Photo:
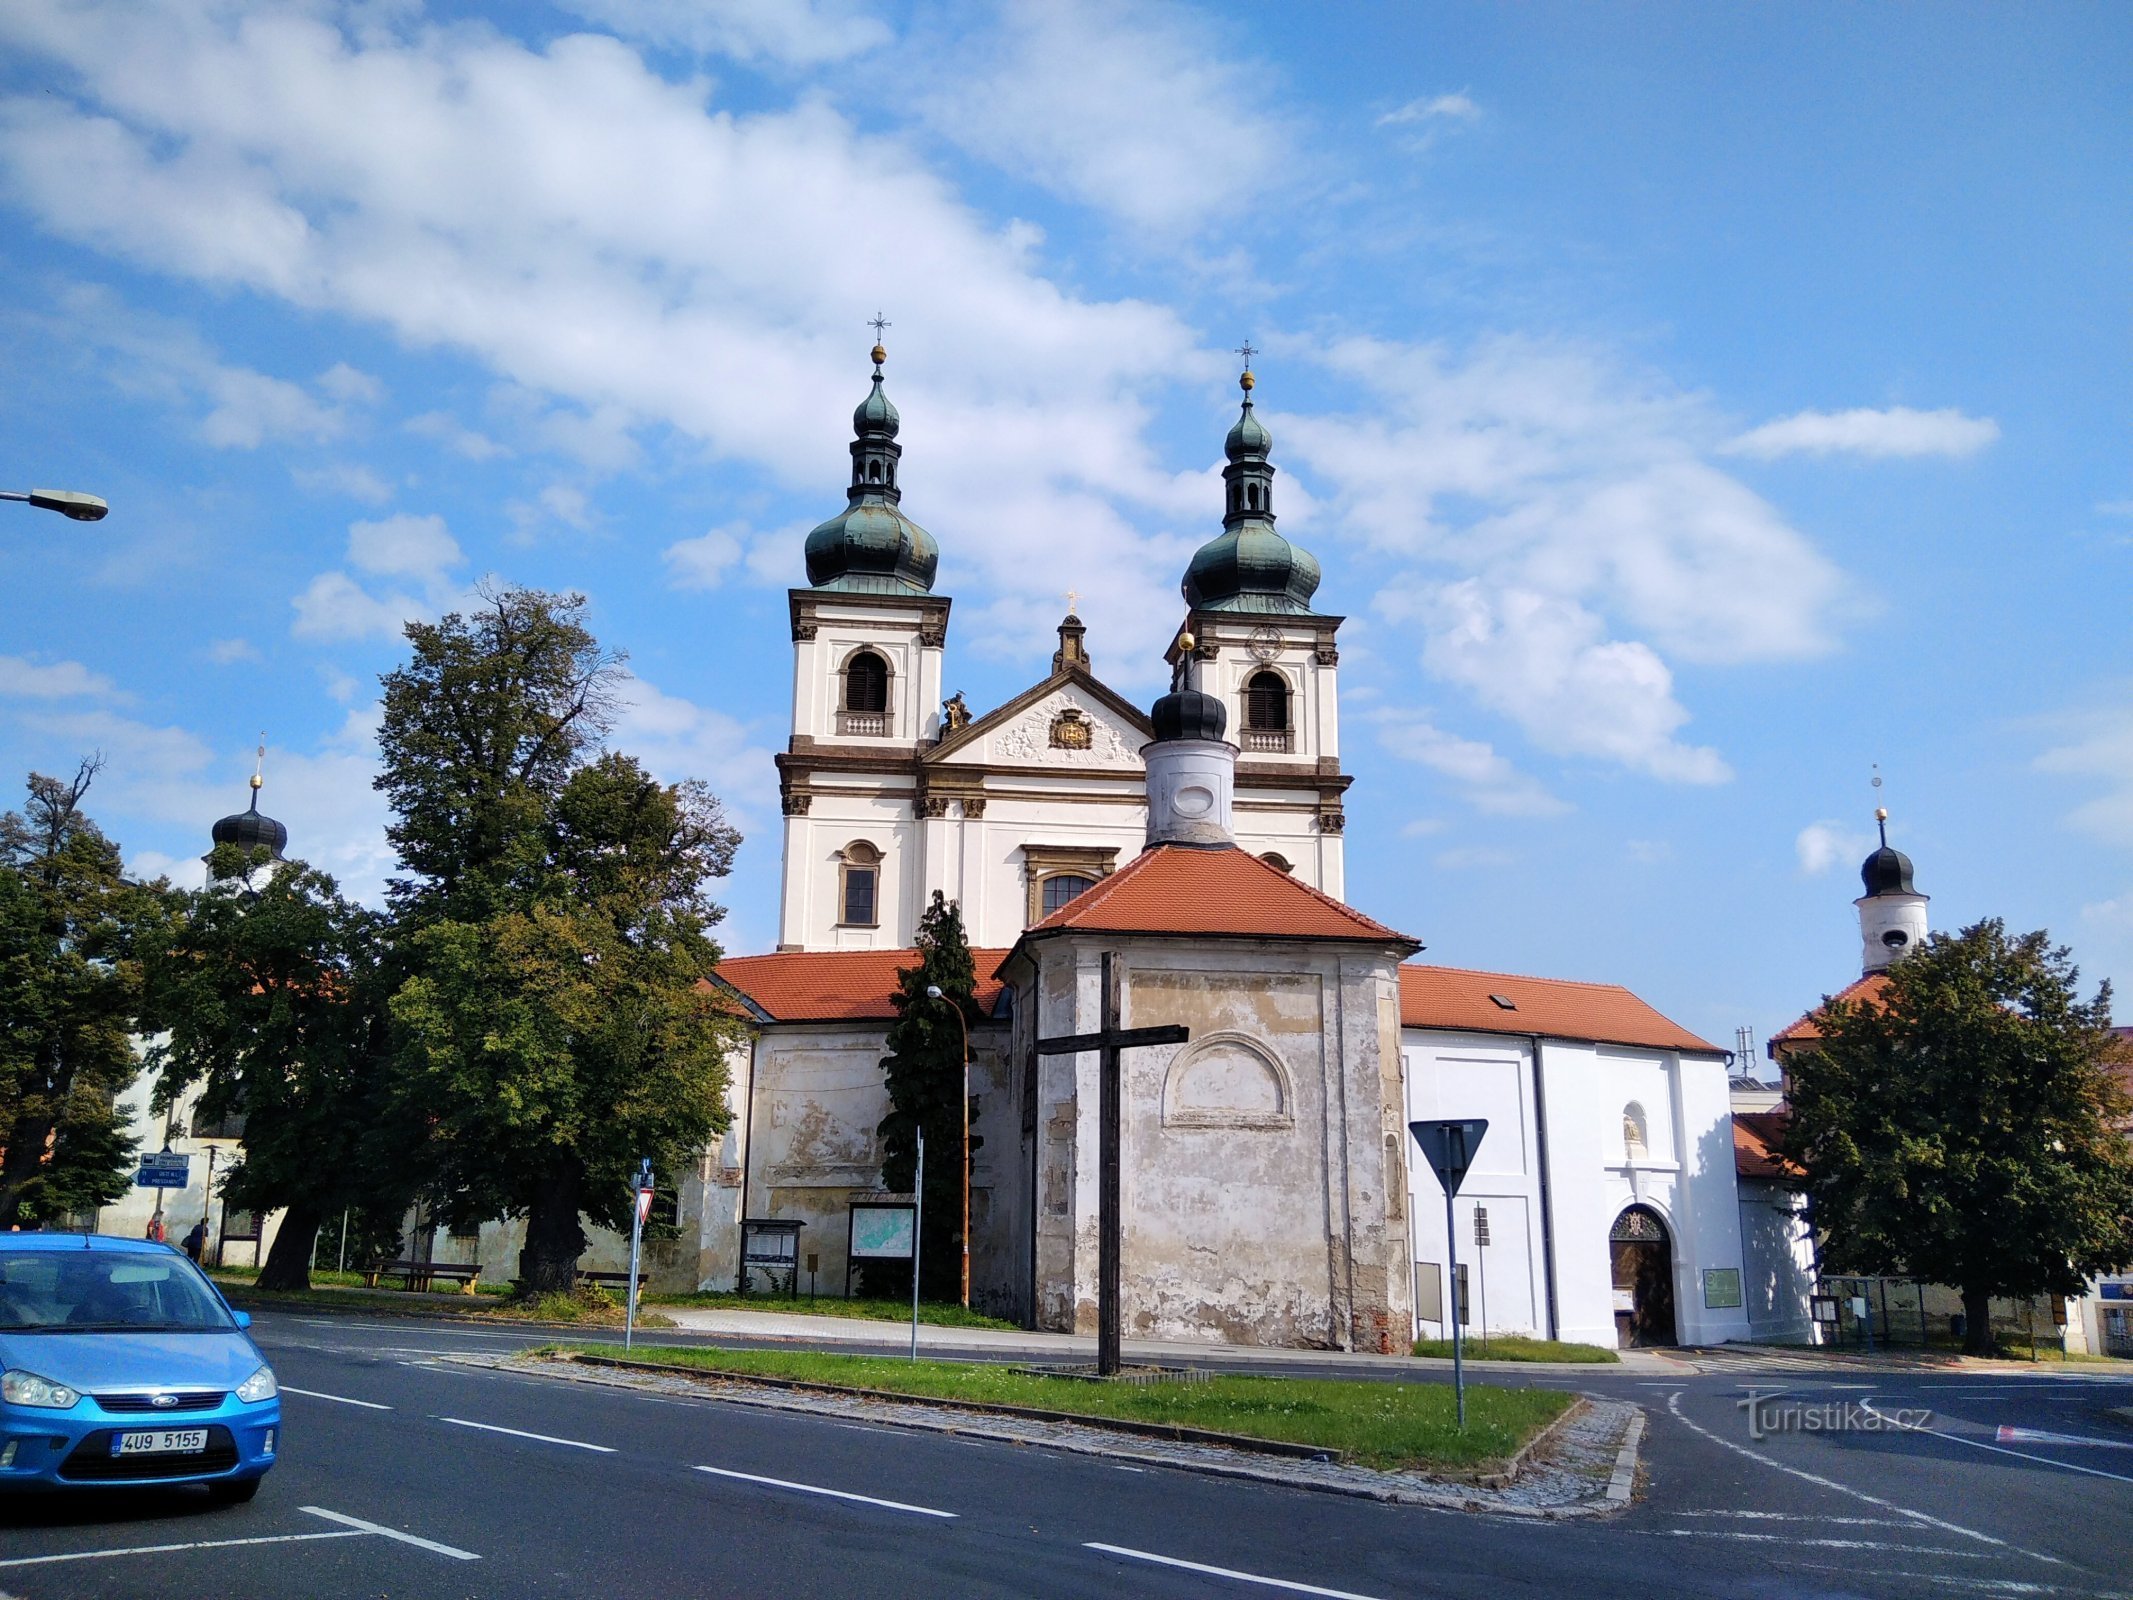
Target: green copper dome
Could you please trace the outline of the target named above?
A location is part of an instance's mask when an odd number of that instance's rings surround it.
[[[1239,381],[1245,393],[1241,415],[1225,440],[1226,507],[1223,533],[1201,547],[1193,556],[1181,587],[1186,603],[1196,609],[1231,612],[1308,614],[1322,574],[1316,558],[1275,531],[1271,495],[1275,470],[1268,458],[1272,444],[1271,432],[1255,417],[1251,396],[1254,379],[1248,370]]]
[[[881,365],[887,353],[877,344],[873,352],[875,368],[871,393],[854,412],[853,472],[846,510],[813,528],[805,542],[806,569],[812,587],[834,591],[893,594],[930,592],[938,565],[938,547],[933,537],[899,510],[901,492],[896,480],[901,447],[895,442],[901,419],[884,392]]]

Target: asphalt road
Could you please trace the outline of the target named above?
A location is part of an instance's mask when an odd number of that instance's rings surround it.
[[[1559,1523],[1416,1510],[1006,1445],[438,1365],[439,1354],[506,1350],[539,1337],[430,1322],[261,1316],[256,1331],[286,1387],[284,1457],[254,1504],[222,1511],[179,1493],[27,1501],[0,1506],[0,1592],[33,1600],[78,1596],[918,1596],[1491,1596],[2097,1595],[2132,1591],[2133,1435],[2106,1410],[2133,1403],[2133,1382],[2084,1376],[1849,1376],[1809,1367],[1660,1380],[1612,1371],[1538,1380],[1634,1398],[1647,1407],[1648,1497],[1619,1518]],[[1877,1432],[1750,1434],[1741,1397],[1790,1383],[1789,1400],[1931,1411],[1929,1423]]]

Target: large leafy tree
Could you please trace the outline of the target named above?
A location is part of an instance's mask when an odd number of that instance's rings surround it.
[[[880,1062],[892,1108],[876,1129],[883,1149],[883,1183],[891,1191],[909,1192],[916,1178],[919,1129],[924,1128],[926,1151],[920,1286],[929,1298],[952,1299],[960,1294],[962,1234],[962,1174],[964,1027],[982,1020],[974,999],[977,974],[958,906],[936,890],[916,932],[917,965],[899,970],[893,1002],[897,1015],[884,1040],[891,1053]],[[970,1146],[973,1156],[983,1141],[973,1133]],[[939,988],[942,999],[931,999],[928,988]]]
[[[2091,1275],[2133,1263],[2133,1151],[2128,1144],[2129,1103],[2113,1072],[2122,1047],[2110,1029],[2110,985],[2083,1001],[2068,951],[2038,932],[2011,938],[1997,919],[1930,940],[1895,964],[1878,999],[1826,1003],[1817,1014],[1818,1047],[1792,1059],[1785,1152],[1803,1171],[1827,1265],[1842,1272],[1905,1274],[1956,1286],[1964,1298],[1968,1349],[1991,1351],[1988,1303],[1991,1296],[2078,1295]]]
[[[410,1152],[420,1141],[391,1095],[386,1009],[389,965],[384,918],[342,897],[332,877],[300,862],[243,862],[232,845],[221,845],[212,860],[211,885],[202,891],[175,894],[169,927],[146,960],[153,1020],[164,1031],[151,1055],[163,1069],[158,1098],[167,1105],[192,1084],[203,1085],[197,1113],[214,1122],[243,1115],[244,1151],[222,1187],[226,1205],[257,1212],[283,1209],[283,1218],[260,1276],[261,1288],[306,1289],[320,1225],[346,1211],[399,1210],[411,1192]]]
[[[628,1178],[641,1157],[667,1172],[693,1160],[726,1123],[726,1057],[743,1030],[700,986],[719,958],[709,931],[723,913],[707,896],[708,881],[727,872],[739,840],[702,784],[661,785],[629,757],[600,749],[615,703],[622,658],[603,650],[585,625],[583,597],[512,588],[487,593],[482,610],[408,628],[413,660],[386,678],[380,786],[397,812],[391,833],[409,873],[391,885],[403,976],[392,1001],[404,1104],[427,1120],[429,1179],[441,1214],[461,1218],[525,1215],[528,1230],[519,1275],[528,1293],[570,1288],[585,1241],[582,1219],[622,1227],[629,1216]]]
[[[0,1227],[52,1220],[109,1203],[126,1192],[133,1142],[115,1101],[141,1070],[132,1040],[140,1021],[141,975],[135,945],[161,914],[162,885],[140,886],[124,878],[120,851],[80,808],[99,766],[91,758],[69,780],[31,774],[24,809],[0,817],[0,1151]]]

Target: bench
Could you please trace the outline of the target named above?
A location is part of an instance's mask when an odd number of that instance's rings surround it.
[[[398,1279],[409,1291],[428,1291],[436,1281],[448,1282],[467,1294],[477,1293],[478,1265],[405,1260],[378,1263],[362,1268],[361,1273],[366,1287],[376,1289],[382,1279]]]
[[[630,1276],[627,1271],[595,1271],[579,1270],[576,1276],[581,1283],[619,1290],[626,1294]],[[649,1279],[649,1272],[641,1269],[637,1275],[637,1286],[641,1295]]]

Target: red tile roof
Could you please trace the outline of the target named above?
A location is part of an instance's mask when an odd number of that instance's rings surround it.
[[[1622,986],[1529,977],[1415,964],[1400,968],[1402,1026],[1551,1037],[1718,1055],[1723,1051],[1671,1021]],[[1515,1008],[1506,1010],[1491,997],[1500,995]]]
[[[1418,942],[1382,925],[1242,849],[1159,845],[1148,850],[1031,928],[1024,937],[1063,930],[1132,933],[1358,940],[1420,947]]]
[[[1774,1057],[1782,1045],[1808,1043],[1822,1036],[1816,1019],[1822,1008],[1833,1000],[1849,1003],[1863,1001],[1871,1004],[1877,1002],[1886,988],[1888,980],[1886,973],[1875,972],[1857,979],[1833,996],[1826,996],[1823,1001],[1782,1030],[1771,1036],[1768,1042],[1769,1051]]]
[[[1739,1112],[1732,1115],[1736,1176],[1755,1179],[1775,1179],[1798,1175],[1799,1169],[1779,1156],[1774,1149],[1787,1119],[1782,1111]]]
[[[893,1001],[898,971],[918,964],[917,951],[908,949],[779,953],[725,958],[718,966],[716,976],[778,1022],[886,1020],[896,1017]],[[974,948],[972,953],[979,976],[974,998],[981,1009],[989,1012],[1003,987],[992,975],[1007,952]]]

